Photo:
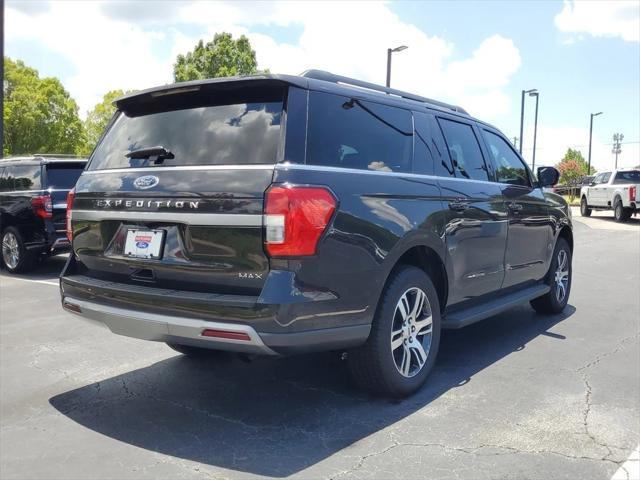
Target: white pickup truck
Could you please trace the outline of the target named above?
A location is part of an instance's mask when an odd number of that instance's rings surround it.
[[[640,209],[640,170],[623,169],[598,173],[593,179],[591,183],[581,188],[581,215],[587,217],[591,215],[592,210],[613,210],[615,220],[619,222],[626,221]]]

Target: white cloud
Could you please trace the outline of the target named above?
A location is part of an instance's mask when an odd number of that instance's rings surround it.
[[[173,63],[177,54],[189,51],[199,38],[192,32],[206,30],[205,40],[221,30],[248,35],[256,51],[260,66],[276,73],[298,74],[306,69],[317,68],[384,84],[386,71],[386,48],[408,44],[409,49],[393,55],[392,85],[401,89],[462,105],[475,115],[490,120],[509,111],[512,103],[503,90],[521,64],[519,51],[511,40],[497,35],[489,36],[465,59],[446,38],[433,36],[402,20],[385,3],[343,2],[159,2],[156,8],[148,2],[112,2],[108,3],[56,1],[31,11],[17,8],[17,3],[8,1],[6,15],[7,52],[11,54],[11,41],[17,38],[27,38],[38,42],[68,59],[76,70],[65,80],[65,85],[80,105],[83,116],[109,89],[140,89],[171,81]],[[302,33],[295,43],[283,43],[264,33],[264,26],[299,27]]]
[[[562,11],[556,15],[554,20],[558,29],[564,32],[576,34],[584,33],[597,37],[619,37],[628,42],[640,42],[640,3],[636,0],[578,1],[565,0]]]

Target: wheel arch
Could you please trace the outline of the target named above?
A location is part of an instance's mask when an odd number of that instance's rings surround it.
[[[397,259],[389,272],[385,281],[385,287],[393,273],[401,266],[414,266],[424,271],[430,278],[433,283],[437,293],[441,312],[444,311],[448,296],[448,276],[445,263],[436,250],[427,245],[413,245],[405,250]]]

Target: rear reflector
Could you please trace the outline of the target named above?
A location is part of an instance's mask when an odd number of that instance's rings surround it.
[[[82,313],[81,309],[78,305],[70,303],[64,300],[62,305],[64,309],[75,313]]]
[[[247,341],[251,341],[250,337],[247,333],[241,332],[236,332],[220,330],[210,329],[205,329],[201,334],[202,336],[209,337],[228,339]]]
[[[337,205],[337,200],[333,194],[328,188],[319,186],[299,186],[277,185],[269,188],[265,195],[265,213],[264,217],[265,233],[265,247],[268,254],[275,257],[315,255],[318,243],[330,222]]]

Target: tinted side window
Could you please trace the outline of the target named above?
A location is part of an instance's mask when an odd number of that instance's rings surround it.
[[[25,165],[23,166],[13,166],[7,167],[6,178],[9,189],[14,191],[29,190],[36,190],[41,188],[41,167],[38,165]]]
[[[488,171],[481,152],[479,144],[472,127],[466,124],[439,118],[438,120],[441,126],[457,176],[464,178],[489,181]]]
[[[434,116],[420,112],[414,112],[414,117],[416,136],[415,140],[414,171],[416,173],[450,177],[455,175],[451,166],[450,159],[441,133]]]
[[[609,180],[611,176],[611,172],[604,172],[601,181],[601,183],[607,183]]]
[[[410,172],[413,152],[413,131],[411,113],[405,110],[381,105],[336,95],[311,91],[309,97],[307,164],[370,170],[404,172]]]
[[[487,130],[482,130],[488,149],[493,159],[496,170],[496,178],[498,182],[514,185],[526,186],[530,186],[527,170],[524,164],[504,139],[497,135]]]
[[[631,184],[636,183],[636,184],[640,183],[640,171],[637,170],[633,171],[617,172],[613,184]]]
[[[6,168],[0,168],[0,192],[6,191],[9,189],[7,179],[6,181],[5,172]]]

